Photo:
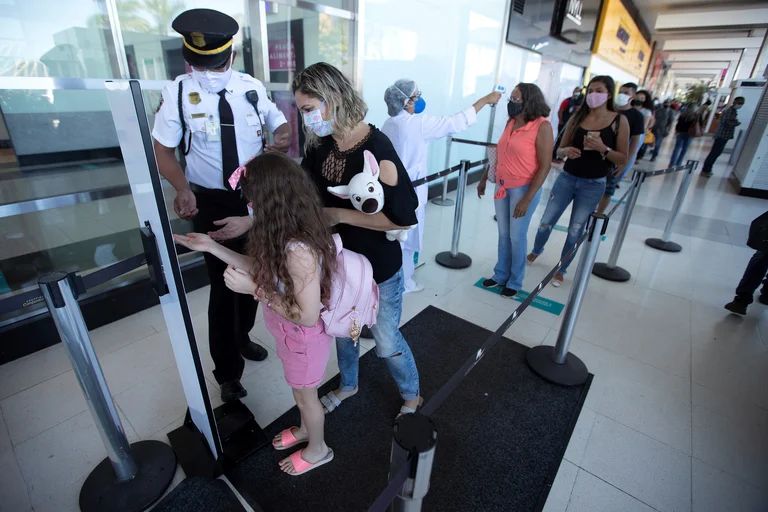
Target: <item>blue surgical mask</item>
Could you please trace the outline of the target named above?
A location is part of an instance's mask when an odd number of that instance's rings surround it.
[[[426,103],[424,99],[420,96],[419,97],[414,103],[414,112],[415,114],[419,114],[423,112],[424,111],[426,107]]]
[[[305,126],[309,128],[313,133],[319,137],[324,137],[332,134],[334,130],[331,122],[323,119],[321,110],[324,104],[324,101],[319,108],[308,113],[303,113],[303,118]]]

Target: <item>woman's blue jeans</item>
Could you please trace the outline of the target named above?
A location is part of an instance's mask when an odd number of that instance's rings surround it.
[[[682,164],[688,149],[693,139],[688,133],[679,132],[676,135],[675,145],[670,162],[670,167],[683,165]]]
[[[542,253],[555,225],[569,204],[573,202],[566,240],[560,257],[565,257],[575,245],[584,232],[591,214],[596,208],[605,191],[606,178],[593,179],[579,178],[563,170],[555,182],[537,233],[533,250],[533,254],[538,256]],[[569,265],[573,259],[573,257],[564,260],[560,272],[565,274]]]
[[[375,348],[377,356],[385,360],[404,400],[414,400],[420,396],[419,376],[411,349],[400,332],[399,327],[402,311],[402,297],[404,290],[404,278],[402,269],[389,280],[379,284],[379,308],[376,324],[371,328],[376,344]],[[336,338],[336,345],[338,361],[341,377],[341,391],[352,391],[358,387],[360,343],[355,346],[351,338]]]
[[[506,189],[506,197],[494,200],[499,233],[498,246],[498,259],[494,271],[493,280],[497,283],[515,290],[521,290],[525,274],[527,250],[527,234],[532,216],[539,203],[541,195],[541,189],[535,194],[524,217],[514,218],[514,209],[527,192],[530,185],[525,185],[520,187]]]

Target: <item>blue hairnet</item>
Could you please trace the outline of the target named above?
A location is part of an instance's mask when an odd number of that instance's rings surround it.
[[[417,88],[416,84],[413,80],[407,79],[399,79],[391,86],[386,89],[385,93],[384,100],[387,105],[389,116],[397,116],[404,108],[409,98],[413,95]]]

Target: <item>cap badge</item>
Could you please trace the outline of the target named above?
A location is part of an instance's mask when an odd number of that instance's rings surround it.
[[[203,34],[199,32],[192,32],[191,31],[190,36],[192,39],[194,45],[201,48],[207,45],[206,44],[205,38]]]

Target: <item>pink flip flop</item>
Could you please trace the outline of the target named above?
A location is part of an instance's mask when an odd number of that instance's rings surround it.
[[[281,451],[286,450],[295,446],[299,444],[308,442],[308,439],[302,440],[298,440],[292,432],[293,429],[298,429],[298,427],[293,427],[284,430],[280,433],[281,437],[280,440],[282,445],[279,447],[275,445],[273,440],[273,446],[276,450]]]
[[[285,473],[291,476],[298,476],[308,472],[332,461],[334,457],[334,453],[332,449],[329,448],[327,455],[319,461],[313,464],[306,461],[301,457],[302,449],[291,454],[289,457],[297,473]]]

